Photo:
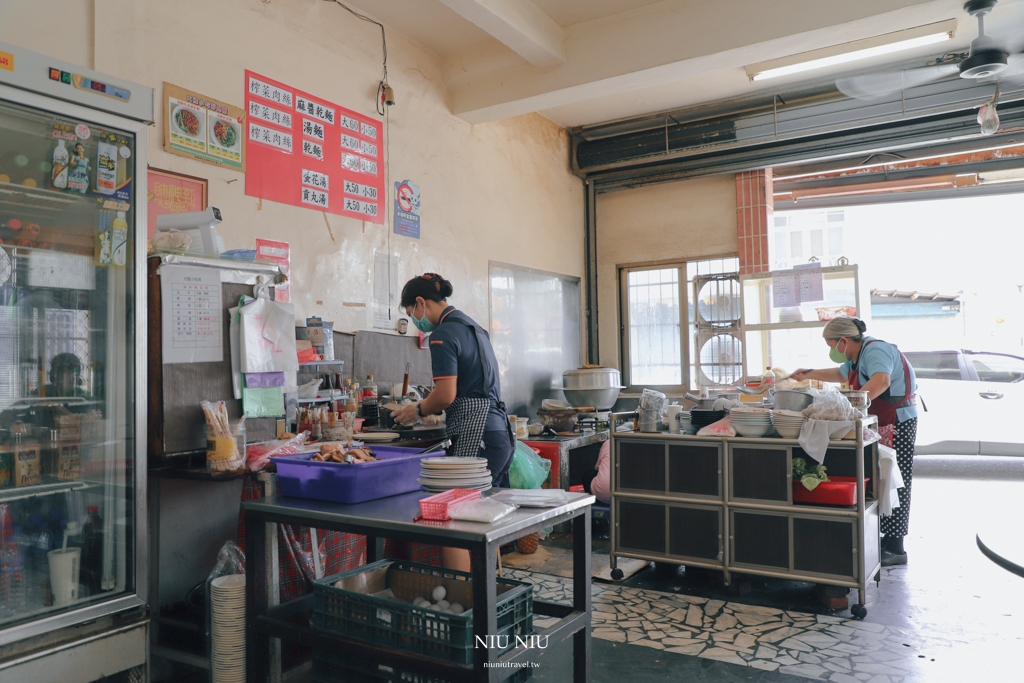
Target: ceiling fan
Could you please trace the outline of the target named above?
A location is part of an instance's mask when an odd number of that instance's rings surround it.
[[[1024,30],[1017,30],[1014,34],[998,38],[985,33],[985,17],[991,13],[997,4],[997,0],[969,0],[964,6],[964,11],[978,21],[978,37],[972,41],[969,52],[948,54],[925,67],[867,74],[841,78],[836,81],[837,88],[847,96],[858,99],[873,100],[906,89],[926,84],[957,73],[963,79],[995,81],[1024,76]],[[995,112],[993,99],[991,113]],[[995,123],[998,129],[998,118]]]

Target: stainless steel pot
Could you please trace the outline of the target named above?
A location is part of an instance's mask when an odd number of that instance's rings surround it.
[[[809,394],[800,391],[784,390],[774,392],[774,404],[776,409],[784,410],[801,411],[810,406],[813,402],[813,397]]]
[[[617,399],[622,387],[619,370],[612,368],[608,368],[592,366],[585,366],[574,370],[570,370],[563,373],[563,392],[566,398],[572,405],[580,407],[592,407],[598,410],[612,408]]]

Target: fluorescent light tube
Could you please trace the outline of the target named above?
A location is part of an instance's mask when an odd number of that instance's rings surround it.
[[[799,73],[939,43],[950,39],[954,36],[955,20],[949,21],[863,40],[752,65],[745,68],[751,81],[757,81]],[[922,29],[929,31],[922,35]]]

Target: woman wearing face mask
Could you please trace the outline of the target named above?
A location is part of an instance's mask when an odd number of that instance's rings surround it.
[[[794,380],[813,379],[829,382],[847,382],[851,389],[866,391],[872,403],[867,412],[878,417],[879,427],[892,426],[894,430],[893,445],[905,486],[898,490],[900,505],[893,509],[892,516],[882,516],[881,529],[884,535],[882,550],[882,566],[902,565],[908,562],[903,540],[908,530],[914,448],[917,428],[916,381],[913,369],[895,345],[866,336],[866,324],[857,318],[841,317],[828,322],[822,334],[830,349],[829,358],[842,365],[837,369],[799,370],[792,375]]]
[[[501,401],[497,361],[486,331],[470,318],[447,303],[447,298],[453,291],[451,283],[435,273],[426,273],[407,282],[403,288],[400,303],[418,329],[430,335],[429,345],[435,387],[424,401],[406,405],[391,413],[397,422],[414,423],[418,417],[446,412],[447,435],[453,442],[446,455],[458,457],[482,457],[487,459],[494,486],[508,487],[508,471],[514,451],[515,441],[504,405]]]

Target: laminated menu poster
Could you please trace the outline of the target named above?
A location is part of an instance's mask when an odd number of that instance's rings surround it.
[[[223,312],[219,269],[164,265],[158,270],[161,280],[162,314],[162,348],[163,364],[223,361],[223,342],[222,338]]]
[[[246,171],[244,128],[245,123],[244,110],[165,82],[164,87],[164,149],[169,152],[241,171]]]
[[[384,206],[383,129],[379,122],[313,95],[250,71],[246,71],[247,158],[245,195],[383,224],[386,211]]]

